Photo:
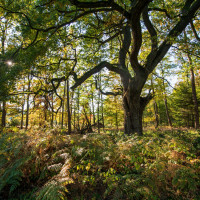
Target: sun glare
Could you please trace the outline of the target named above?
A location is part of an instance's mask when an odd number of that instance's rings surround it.
[[[6,65],[12,66],[14,64],[12,63],[14,62],[10,61],[5,62],[8,64]]]

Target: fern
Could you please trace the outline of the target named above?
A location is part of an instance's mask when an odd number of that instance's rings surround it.
[[[65,194],[67,193],[65,192],[68,192],[65,186],[61,183],[57,181],[54,180],[48,183],[40,190],[38,195],[36,199],[37,200],[65,200],[67,199]]]
[[[2,191],[4,187],[8,185],[9,186],[10,186],[9,194],[10,194],[19,186],[21,181],[22,181],[23,174],[21,170],[14,170],[13,168],[8,170],[7,170],[0,179],[0,192]]]
[[[24,175],[21,169],[25,162],[26,162],[31,158],[27,157],[29,158],[23,158],[16,160],[14,164],[6,168],[1,177],[0,178],[0,194],[6,186],[10,187],[9,191],[9,195],[11,195],[21,183]]]

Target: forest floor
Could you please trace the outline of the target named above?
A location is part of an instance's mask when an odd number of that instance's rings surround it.
[[[97,133],[65,135],[64,131],[57,128],[53,129],[43,129],[39,127],[34,127],[26,131],[14,127],[2,131],[0,135],[0,200],[10,199],[15,200],[53,200],[61,199],[82,200],[130,200],[128,199],[168,200],[172,199],[199,200],[200,194],[200,132],[190,129],[178,129],[165,128],[145,130],[144,136],[140,137],[136,135],[129,136],[114,130],[107,130],[98,134]]]

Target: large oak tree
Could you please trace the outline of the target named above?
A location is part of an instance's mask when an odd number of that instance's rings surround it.
[[[87,1],[70,0],[68,1],[57,1],[51,0],[47,1],[33,1],[31,5],[29,1],[8,2],[0,5],[7,15],[14,15],[19,17],[18,23],[21,24],[24,40],[19,50],[28,49],[31,51],[32,46],[40,44],[48,47],[51,38],[57,38],[57,46],[59,43],[59,37],[64,37],[69,38],[69,43],[76,45],[79,44],[81,48],[85,47],[85,52],[90,51],[86,44],[91,47],[93,42],[93,51],[97,52],[100,58],[88,60],[88,67],[85,67],[85,72],[78,74],[74,66],[69,74],[74,76],[75,83],[72,88],[74,89],[80,85],[91,76],[105,68],[116,73],[121,77],[121,81],[123,88],[123,104],[125,116],[125,122],[124,127],[127,134],[137,133],[142,136],[142,117],[145,107],[153,96],[150,93],[145,96],[141,96],[143,88],[149,76],[168,52],[173,43],[175,43],[177,38],[191,21],[196,17],[200,4],[200,0],[181,0],[177,1],[157,0],[127,0],[123,1],[117,0]],[[118,61],[111,59],[111,55],[108,56],[111,60],[100,54],[109,49],[113,48],[114,45],[115,51],[118,47]],[[70,30],[67,34],[63,35],[61,30]],[[81,42],[74,44],[73,39]],[[78,61],[79,55],[74,60]],[[64,81],[62,76],[60,80]]]

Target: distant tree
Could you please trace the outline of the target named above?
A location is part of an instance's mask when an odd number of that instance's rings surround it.
[[[172,94],[170,98],[172,102],[171,104],[172,106],[173,117],[175,120],[176,124],[177,124],[180,126],[195,127],[195,115],[193,107],[193,100],[192,89],[190,85],[186,82],[178,82],[180,83],[176,84],[175,89]],[[199,96],[198,98],[198,104],[200,101]]]

